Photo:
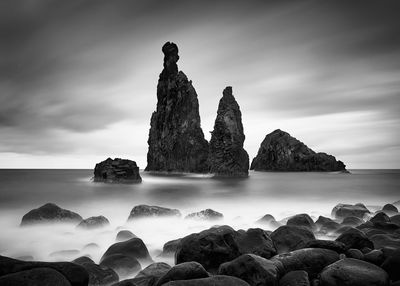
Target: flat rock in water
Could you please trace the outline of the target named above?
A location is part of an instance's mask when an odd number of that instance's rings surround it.
[[[124,159],[117,158],[113,159],[109,158],[97,164],[96,165],[94,171],[94,182],[119,183],[141,183],[142,179],[139,173],[139,168],[135,161]]]
[[[57,222],[70,223],[77,223],[82,221],[82,217],[78,214],[74,212],[61,208],[55,204],[51,203],[48,203],[36,209],[33,209],[23,216],[21,223],[21,227],[22,226],[30,225],[40,223],[53,223]]]
[[[303,143],[281,130],[278,129],[267,135],[261,144],[257,155],[252,161],[250,169],[258,171],[339,171],[346,172],[345,166],[342,161],[337,161],[334,156],[323,153],[317,153],[309,148]]]

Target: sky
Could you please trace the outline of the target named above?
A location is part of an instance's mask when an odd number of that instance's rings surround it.
[[[167,40],[178,44],[180,59],[177,66],[191,79],[198,95],[202,128],[208,141],[215,119],[219,100],[225,87],[232,86],[234,95],[240,106],[246,138],[245,145],[251,160],[256,154],[264,136],[278,128],[289,133],[317,152],[329,153],[345,163],[349,169],[370,168],[400,168],[400,34],[399,1],[317,1],[237,1],[149,0],[143,1],[109,0],[2,0],[0,7],[0,168],[93,168],[96,163],[110,157],[128,158],[137,162],[140,168],[145,168],[150,117],[156,106],[156,88],[163,61],[162,46]]]

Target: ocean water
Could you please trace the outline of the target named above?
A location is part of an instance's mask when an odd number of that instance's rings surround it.
[[[206,175],[182,175],[178,176],[156,175],[142,172],[143,183],[134,185],[95,183],[91,181],[92,170],[4,170],[0,171],[0,254],[12,257],[31,256],[36,260],[50,261],[71,260],[82,255],[88,255],[98,262],[102,254],[115,240],[117,232],[122,229],[130,230],[145,242],[154,260],[174,263],[172,258],[158,257],[165,242],[208,228],[216,224],[227,224],[236,229],[256,227],[273,230],[272,227],[259,225],[255,222],[265,214],[273,214],[278,221],[298,213],[308,213],[315,219],[320,215],[329,216],[333,207],[338,203],[365,203],[372,211],[377,210],[387,203],[397,203],[400,199],[400,170],[351,170],[351,174],[333,173],[317,173],[250,172],[248,179],[216,179]],[[103,215],[109,219],[110,226],[95,230],[77,230],[74,225],[64,224],[19,227],[22,216],[30,210],[48,202],[55,203],[61,207],[77,212],[84,218],[92,216]],[[131,209],[140,203],[180,209],[182,218],[161,218],[126,222]],[[196,221],[183,219],[189,213],[206,209],[211,208],[224,214],[224,219],[217,222]],[[99,247],[86,247],[90,243],[96,243]]]

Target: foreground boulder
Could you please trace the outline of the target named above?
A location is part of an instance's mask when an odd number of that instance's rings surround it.
[[[292,226],[282,226],[277,229],[271,233],[271,237],[278,252],[278,253],[282,253],[292,251],[303,247],[307,243],[312,240],[316,240],[314,234],[307,228]]]
[[[101,262],[111,256],[116,254],[120,254],[135,258],[141,262],[147,263],[152,261],[150,255],[146,246],[140,238],[135,237],[123,242],[118,242],[110,246],[103,255],[100,261]]]
[[[279,286],[310,286],[308,274],[306,271],[300,270],[296,270],[298,271],[291,271],[286,274],[281,278],[279,282]]]
[[[257,155],[252,161],[250,169],[258,171],[346,171],[345,166],[342,161],[337,161],[335,157],[324,153],[316,153],[301,142],[287,133],[278,129],[267,135],[261,144]]]
[[[371,249],[375,248],[373,243],[364,233],[359,230],[354,228],[350,228],[339,236],[336,240],[337,241],[343,243],[348,248],[352,248],[361,250],[366,247]]]
[[[137,274],[135,278],[129,279],[127,279],[113,285],[114,286],[154,286],[160,278],[168,272],[171,268],[172,267],[163,262],[156,262],[158,263],[153,263],[148,266]]]
[[[97,216],[93,217],[90,217],[81,221],[78,225],[77,228],[86,229],[90,229],[101,228],[109,225],[110,224],[107,218],[103,216]]]
[[[87,272],[89,276],[89,281],[87,285],[91,286],[110,285],[118,281],[119,279],[117,273],[113,270],[107,267],[101,266],[97,264],[96,264],[90,259],[86,257],[81,257],[77,259],[72,262],[83,267]]]
[[[141,270],[141,266],[137,259],[133,257],[123,254],[114,254],[104,258],[100,264],[100,266],[104,266],[109,268],[115,271],[118,275],[120,279],[134,274],[140,271]]]
[[[131,211],[129,216],[128,219],[129,220],[140,218],[157,217],[173,217],[175,216],[180,217],[181,215],[180,211],[176,209],[172,209],[163,207],[155,206],[143,205],[139,205],[134,207]]]
[[[313,240],[309,241],[303,245],[301,245],[301,248],[318,248],[329,249],[335,251],[340,254],[340,253],[344,253],[346,251],[348,247],[343,243],[338,241],[326,240]]]
[[[204,209],[206,210],[202,210],[202,211],[189,214],[185,217],[185,219],[189,219],[206,220],[216,220],[221,219],[223,218],[223,214],[218,212],[211,209]]]
[[[155,285],[156,286],[160,286],[170,281],[185,280],[196,279],[201,278],[205,278],[209,277],[209,276],[208,272],[204,269],[202,265],[196,262],[186,262],[174,266],[165,274],[161,277]]]
[[[306,227],[312,230],[316,228],[315,224],[311,217],[307,214],[298,214],[289,218],[286,224],[289,225],[293,226],[297,226]]]
[[[250,254],[244,254],[233,260],[229,262],[224,263],[219,267],[218,274],[232,276],[237,277],[245,281],[251,285],[277,285],[279,279],[279,275],[278,270],[275,264],[269,260],[256,255]]]
[[[178,49],[177,45],[168,41],[162,48],[164,55],[164,68],[159,77],[157,88],[157,106],[156,111],[152,113],[148,143],[149,147],[147,157],[147,164],[146,171],[189,172],[194,172],[203,173],[208,172],[208,166],[207,162],[208,152],[208,143],[205,139],[200,124],[199,105],[196,92],[191,82],[182,71],[178,71],[177,61],[179,60]]]
[[[312,248],[306,248],[287,253],[279,254],[270,259],[278,267],[280,276],[282,276],[291,271],[302,270],[306,271],[311,279],[315,278],[321,271],[324,267],[333,263],[339,260],[339,254],[334,251],[326,249]]]
[[[163,286],[218,286],[250,286],[248,283],[238,278],[230,276],[218,275],[212,277],[197,279],[185,280],[173,281],[163,284]]]
[[[269,258],[275,254],[276,250],[271,239],[262,229],[250,229],[247,231],[236,231],[228,226],[221,226],[208,229],[199,233],[192,234],[181,239],[178,245],[175,257],[177,264],[184,262],[195,261],[203,265],[206,270],[215,273],[220,265],[225,262],[233,260],[243,254],[252,253],[261,256],[265,258]]]
[[[399,268],[400,270],[400,248],[396,249],[389,257],[388,256],[381,266],[388,274],[391,280],[396,281],[400,281],[400,273]]]
[[[124,159],[117,158],[113,159],[109,158],[97,164],[96,165],[94,171],[94,182],[121,183],[138,183],[142,181],[142,179],[139,173],[139,168],[135,161]]]
[[[40,223],[53,223],[57,222],[74,223],[78,223],[82,221],[82,217],[78,214],[74,212],[61,208],[55,204],[51,203],[48,203],[36,209],[33,209],[23,216],[21,223],[21,227],[22,226],[30,225]]]
[[[320,286],[389,286],[389,281],[388,274],[384,270],[379,267],[367,262],[355,259],[349,258],[345,258],[334,263],[328,266],[321,272],[320,277]]]
[[[337,204],[333,209],[331,214],[333,218],[342,219],[352,216],[357,217],[361,219],[363,218],[365,214],[369,214],[371,212],[362,204],[357,204],[353,205],[349,204]]]
[[[65,280],[58,275],[53,275],[55,272],[44,270],[50,268],[65,277],[71,286],[84,286],[88,285],[89,277],[87,271],[82,267],[69,262],[44,262],[22,261],[3,256],[0,256],[0,278],[14,273],[17,275],[22,271],[37,269],[41,269],[43,270],[26,273],[22,273],[21,277],[11,276],[1,282],[0,285],[31,285],[28,283],[13,284],[13,280],[19,282],[19,278],[25,277],[27,279],[32,281],[32,285],[44,285],[49,281],[47,285],[51,285],[54,280],[60,281],[61,285],[65,284]],[[37,278],[42,279],[42,284],[34,284]]]
[[[210,167],[210,172],[216,174],[217,176],[238,177],[248,177],[249,161],[249,157],[243,146],[245,138],[242,122],[240,108],[232,93],[232,87],[229,86],[224,89],[222,98],[219,103],[216,120],[215,119],[214,129],[211,133],[211,138],[209,146],[209,154],[208,158]]]
[[[55,286],[53,285],[62,286],[69,286],[71,285],[67,279],[59,272],[51,268],[39,267],[41,268],[36,268],[28,270],[19,271],[19,272],[6,275],[0,277],[0,284],[5,286],[10,285],[10,286],[15,285],[44,286]]]
[[[387,204],[383,206],[382,211],[389,215],[397,214],[398,212],[398,211],[397,207],[392,204]]]

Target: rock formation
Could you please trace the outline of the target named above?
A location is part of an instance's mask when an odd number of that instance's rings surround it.
[[[94,171],[94,181],[97,182],[122,183],[137,183],[143,181],[139,173],[139,168],[135,161],[124,159],[117,158],[113,159],[109,158],[97,164],[96,165]]]
[[[219,103],[217,114],[209,148],[209,160],[210,172],[220,176],[240,176],[247,177],[248,175],[249,163],[249,157],[247,153],[243,148],[243,144],[245,139],[241,117],[241,112],[239,106],[232,93],[232,87],[229,86],[224,89],[222,98]]]
[[[71,223],[78,223],[82,221],[82,217],[78,214],[69,210],[60,208],[60,207],[52,203],[48,203],[36,209],[30,211],[24,215],[21,222],[21,226],[23,226],[41,223],[56,223],[60,222]]]
[[[346,171],[345,166],[342,161],[337,161],[334,156],[323,153],[316,153],[301,142],[287,133],[278,129],[267,135],[261,144],[257,156],[253,159],[250,170],[271,171]]]
[[[148,142],[149,147],[147,157],[147,164],[146,171],[191,172],[198,172],[203,173],[208,171],[207,161],[208,151],[208,142],[204,139],[204,135],[200,125],[199,106],[196,92],[191,83],[182,71],[178,71],[177,62],[179,58],[177,45],[168,41],[162,48],[164,55],[164,68],[159,77],[157,88],[157,107],[151,118],[151,125]]]

